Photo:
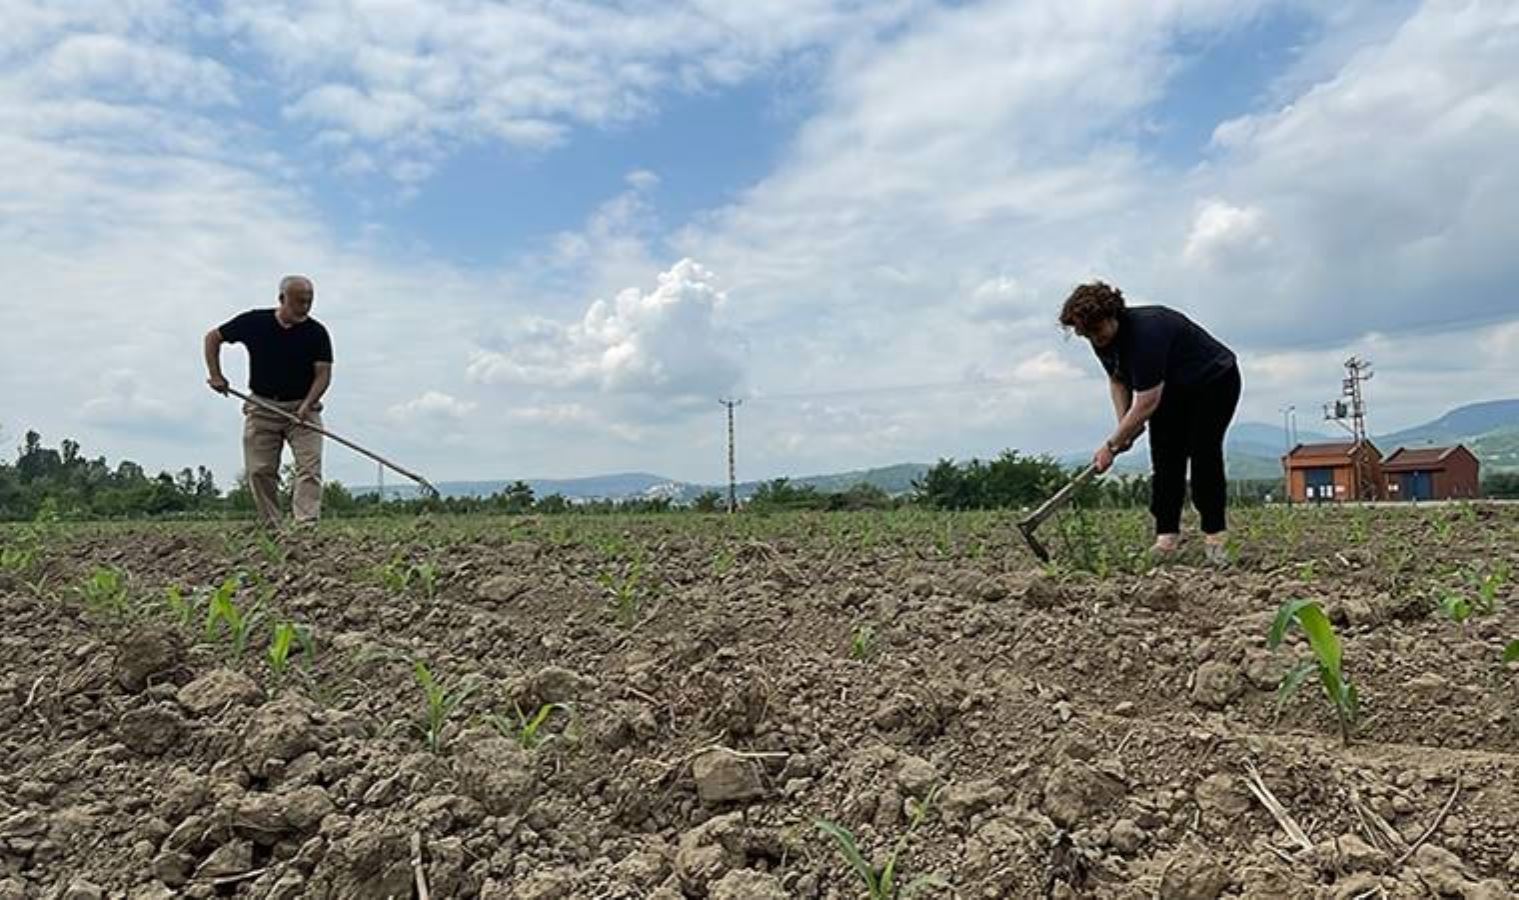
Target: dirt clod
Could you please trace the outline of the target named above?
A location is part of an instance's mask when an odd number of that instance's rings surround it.
[[[692,762],[692,772],[699,796],[704,803],[715,805],[753,800],[764,796],[764,787],[756,767],[753,762],[722,750],[712,750],[698,757]]]
[[[115,677],[122,687],[132,693],[138,693],[146,689],[151,681],[156,680],[181,667],[184,656],[184,642],[176,632],[164,628],[148,627],[134,632],[130,640],[118,647],[115,662]]]
[[[729,872],[711,885],[708,897],[712,900],[789,900],[790,895],[774,875],[750,869],[737,869]]]
[[[263,691],[256,682],[242,672],[226,669],[215,669],[199,677],[179,689],[177,697],[179,703],[189,712],[198,716],[207,715],[234,705],[250,705],[258,703],[263,697]]]
[[[1125,788],[1119,779],[1087,763],[1068,761],[1057,767],[1048,778],[1044,790],[1044,810],[1056,824],[1066,828],[1071,828],[1092,818],[1107,808],[1123,795]]]

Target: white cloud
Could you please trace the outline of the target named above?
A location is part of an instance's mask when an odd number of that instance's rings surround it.
[[[1220,200],[1208,200],[1198,211],[1183,251],[1183,258],[1187,263],[1204,267],[1229,266],[1238,269],[1247,268],[1257,262],[1260,254],[1272,245],[1263,210],[1257,207],[1239,207]]]
[[[523,333],[502,350],[478,350],[468,368],[470,379],[486,384],[543,387],[561,389],[591,388],[610,395],[642,395],[658,402],[681,408],[730,392],[741,379],[741,367],[717,320],[725,299],[712,273],[688,258],[659,275],[656,288],[646,293],[634,287],[622,291],[611,301],[595,300],[580,320],[566,325],[543,320],[527,323]]]
[[[56,44],[32,71],[32,75],[52,90],[87,90],[114,95],[125,93],[137,94],[152,100],[181,99],[194,104],[225,104],[235,102],[232,74],[216,60],[200,58],[173,48],[141,43],[113,34],[89,33],[71,35]]]
[[[461,400],[443,392],[429,390],[411,400],[392,406],[387,412],[387,417],[397,424],[422,424],[455,423],[463,420],[473,413],[477,406],[474,402]]]
[[[201,433],[201,428],[191,409],[162,398],[144,386],[142,376],[132,369],[115,369],[100,377],[99,392],[84,403],[81,410],[81,417],[84,421],[110,430],[142,435],[170,437]]]
[[[491,141],[534,150],[558,143],[575,127],[609,127],[649,115],[668,91],[696,92],[733,85],[799,51],[898,23],[919,4],[916,0],[780,0],[764,3],[698,0],[628,6],[571,0],[560,2],[450,0],[429,4],[319,0],[227,5],[225,29],[265,54],[283,90],[290,96],[286,115],[321,129],[338,129],[371,143],[391,159],[434,162],[460,143]]]
[[[1082,342],[1061,342],[1053,314],[1073,282],[1105,276],[1135,300],[1180,305],[1242,352],[1246,418],[1274,421],[1284,401],[1306,409],[1336,390],[1343,356],[1363,352],[1379,362],[1372,415],[1389,429],[1515,384],[1511,286],[1519,280],[1519,174],[1506,157],[1519,140],[1519,50],[1512,4],[1428,0],[1405,22],[1343,38],[1338,4],[1312,31],[1325,36],[1258,106],[1232,111],[1201,160],[1159,158],[1145,128],[1197,36],[1209,43],[1273,3],[1205,0],[863,4],[801,0],[766,5],[698,0],[639,10],[596,4],[296,2],[229,7],[230,24],[182,2],[0,3],[0,269],[28,291],[6,299],[0,346],[7,424],[81,439],[87,451],[140,458],[151,468],[210,462],[224,475],[240,466],[236,407],[205,390],[197,340],[205,328],[248,306],[267,304],[285,270],[311,271],[339,359],[326,417],[331,426],[441,479],[646,468],[677,477],[719,477],[724,454],[720,394],[749,396],[739,415],[741,473],[758,475],[1092,444],[1112,418],[1097,366]],[[494,268],[445,265],[410,235],[335,223],[319,178],[286,155],[302,136],[354,173],[382,173],[416,192],[451,153],[481,142],[544,151],[583,132],[653,115],[672,91],[717,91],[797,57],[811,54],[799,107],[812,112],[766,174],[670,236],[657,173],[636,169],[578,231],[541,238],[542,251]],[[346,481],[372,477],[372,467],[334,451],[330,468]],[[173,432],[175,410],[188,410],[213,436]],[[277,135],[256,114],[284,107]],[[135,372],[105,388],[94,371]],[[399,429],[391,414],[437,425]],[[228,373],[241,378],[241,352],[229,353]],[[206,50],[229,35],[236,53]]]

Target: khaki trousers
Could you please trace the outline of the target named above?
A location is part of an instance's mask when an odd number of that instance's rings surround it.
[[[250,403],[244,403],[243,410],[245,418],[243,438],[246,477],[261,523],[276,528],[281,517],[278,483],[283,444],[290,444],[294,462],[293,513],[296,523],[315,523],[320,517],[322,494],[322,435]],[[294,414],[302,403],[265,400],[270,404]],[[318,427],[322,424],[320,403],[307,419]]]

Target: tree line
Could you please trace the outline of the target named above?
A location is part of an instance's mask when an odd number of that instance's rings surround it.
[[[56,447],[46,446],[37,432],[27,431],[13,463],[0,459],[0,520],[29,521],[41,516],[65,519],[108,519],[158,517],[251,517],[254,508],[251,494],[241,475],[225,493],[206,466],[150,474],[130,459],[112,465],[102,456],[87,458],[76,441],[65,439]],[[908,493],[896,496],[865,482],[835,493],[780,477],[763,483],[742,505],[748,511],[763,513],[797,510],[830,511],[884,509],[912,504],[946,511],[1030,507],[1053,494],[1073,473],[1053,458],[1008,450],[991,460],[941,460],[913,482]],[[528,483],[518,480],[487,497],[385,499],[375,492],[355,493],[333,480],[324,485],[324,512],[331,515],[408,515],[426,511],[450,514],[578,514],[695,512],[712,514],[726,509],[726,496],[711,489],[684,503],[668,497],[583,501],[556,494],[538,497]],[[1075,504],[1090,507],[1147,506],[1151,489],[1148,476],[1116,476],[1090,482],[1077,493]],[[1245,505],[1282,497],[1280,479],[1231,482],[1234,503]],[[1519,499],[1519,472],[1490,473],[1482,481],[1485,496]],[[293,473],[288,464],[281,476],[281,491],[288,505]]]

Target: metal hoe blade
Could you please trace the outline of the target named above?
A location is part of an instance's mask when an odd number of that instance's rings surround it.
[[[1018,523],[1017,527],[1033,553],[1042,562],[1047,562],[1051,559],[1048,550],[1038,539],[1036,533],[1039,526],[1069,501],[1079,488],[1097,474],[1095,465],[1089,465],[1041,505]]]

